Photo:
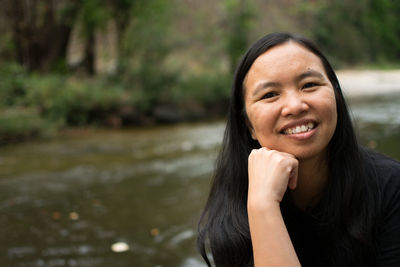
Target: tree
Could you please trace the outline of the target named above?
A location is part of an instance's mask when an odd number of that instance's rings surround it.
[[[400,5],[398,1],[382,0],[361,0],[357,1],[331,0],[318,0],[319,9],[316,15],[313,31],[317,41],[332,55],[334,55],[338,61],[350,64],[391,62],[397,62],[400,58],[400,20],[398,15],[400,11]]]
[[[111,17],[108,6],[108,2],[104,0],[83,0],[80,9],[80,14],[79,18],[81,26],[82,31],[82,35],[85,42],[84,56],[82,64],[86,72],[90,75],[95,75],[95,32],[96,30],[105,26],[107,22]]]
[[[400,58],[400,20],[399,16],[400,12],[400,5],[399,1],[381,0],[368,0],[368,9],[363,19],[366,36],[368,36],[369,44],[369,52],[371,56],[371,60],[375,62],[384,61],[398,61]]]
[[[30,70],[34,70],[46,72],[54,69],[65,64],[66,52],[72,29],[80,3],[76,0],[43,0],[39,1],[23,0],[4,0],[3,16],[7,16],[12,32],[14,46],[15,60],[20,64],[25,66]]]
[[[251,28],[251,23],[255,16],[250,7],[249,8],[249,3],[243,0],[225,0],[225,6],[227,14],[227,19],[226,44],[226,50],[229,59],[231,72],[233,73],[243,52],[248,48],[248,38]]]

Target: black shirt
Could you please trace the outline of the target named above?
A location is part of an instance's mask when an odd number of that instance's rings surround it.
[[[381,156],[376,156],[375,158],[378,181],[380,182],[382,194],[382,222],[378,225],[376,241],[377,239],[377,266],[400,266],[400,162]]]
[[[375,262],[369,262],[370,266],[385,267],[400,266],[400,162],[394,160],[384,156],[373,153],[369,164],[372,164],[371,169],[375,172],[379,187],[381,204],[378,212],[380,219],[376,221],[376,231],[372,237],[375,243],[375,254],[372,258],[376,258]],[[303,267],[322,266],[335,266],[331,258],[336,247],[333,243],[338,241],[330,230],[324,226],[322,222],[318,220],[315,210],[306,213],[298,209],[287,200],[282,205],[282,211],[284,219],[294,247],[298,257]]]

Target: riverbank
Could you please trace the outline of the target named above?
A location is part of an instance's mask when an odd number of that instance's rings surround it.
[[[348,97],[353,97],[368,96],[385,94],[396,93],[400,93],[400,70],[341,70],[336,72],[341,85],[344,94]]]
[[[14,107],[4,110],[0,110],[0,146],[11,143],[17,143],[39,137],[55,135],[61,131],[79,128],[116,128],[139,127],[163,124],[171,124],[188,121],[192,122],[219,118],[226,115],[230,88],[230,81],[226,81],[217,88],[218,90],[205,86],[199,87],[195,93],[189,97],[181,96],[189,93],[184,85],[176,97],[180,96],[181,101],[167,101],[163,104],[157,104],[146,112],[140,111],[133,101],[125,99],[124,91],[114,90],[109,83],[101,84],[93,91],[94,85],[100,84],[93,81],[83,81],[79,86],[67,79],[63,90],[49,90],[57,87],[62,79],[49,79],[53,82],[44,83],[44,89],[41,83],[36,83],[37,88],[26,87],[32,83],[25,82],[26,95],[22,100],[16,101],[16,103],[29,103],[31,107]],[[393,94],[400,94],[400,69],[396,70],[338,70],[337,74],[345,97],[352,99]],[[30,81],[28,76],[25,80]],[[42,80],[47,81],[48,77]],[[37,95],[33,94],[38,91]]]

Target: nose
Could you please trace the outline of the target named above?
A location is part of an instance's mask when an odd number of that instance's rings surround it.
[[[282,100],[283,102],[283,106],[281,111],[281,115],[284,116],[295,116],[300,114],[308,110],[309,108],[308,104],[304,101],[303,97],[300,92],[288,92],[284,97]]]

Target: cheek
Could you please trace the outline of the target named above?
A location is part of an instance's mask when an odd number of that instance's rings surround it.
[[[326,99],[326,101],[322,102],[318,102],[321,104],[319,105],[324,121],[325,119],[328,123],[330,130],[334,131],[336,129],[337,119],[337,115],[336,102],[334,94],[333,93],[328,95],[320,99]]]
[[[248,118],[251,125],[251,131],[254,137],[262,138],[260,136],[273,132],[275,123],[279,117],[276,110],[270,107],[259,105],[250,108],[247,113]]]

